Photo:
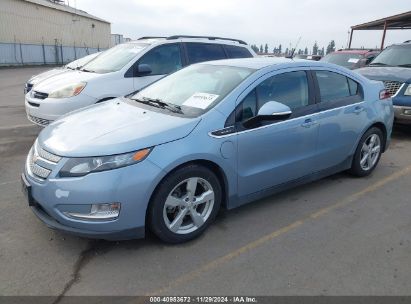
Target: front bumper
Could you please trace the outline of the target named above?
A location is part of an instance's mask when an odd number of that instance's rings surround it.
[[[411,124],[411,106],[402,106],[394,105],[395,123],[402,124]]]
[[[63,158],[57,165],[47,179],[41,180],[30,174],[26,168],[23,176],[30,186],[31,208],[35,215],[50,228],[84,237],[111,240],[135,239],[144,237],[146,211],[152,192],[162,176],[162,170],[147,159],[140,163],[130,166],[102,172],[92,173],[82,177],[58,178],[58,172],[67,159]],[[115,219],[102,221],[75,219],[64,214],[64,212],[85,213],[90,210],[91,204],[102,203],[112,203],[118,201],[121,205],[120,215]]]
[[[27,93],[25,96],[25,108],[28,120],[33,123],[42,126],[46,126],[55,120],[68,113],[75,110],[88,106],[97,102],[97,99],[89,96],[83,93],[73,97],[60,99],[52,98],[38,99],[31,96],[31,93]]]

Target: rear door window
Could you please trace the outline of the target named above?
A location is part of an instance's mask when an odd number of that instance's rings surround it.
[[[321,102],[322,103],[342,102],[341,105],[346,104],[357,102],[362,100],[362,90],[360,84],[350,78],[335,72],[327,71],[315,71],[315,73],[318,84]]]
[[[253,57],[249,50],[244,47],[229,45],[225,45],[224,47],[227,54],[229,58],[248,58]]]
[[[188,59],[189,63],[192,64],[200,62],[215,60],[224,59],[226,58],[226,56],[222,45],[217,44],[197,43],[185,43],[186,47]]]

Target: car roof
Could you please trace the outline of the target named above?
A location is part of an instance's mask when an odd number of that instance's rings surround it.
[[[282,57],[256,57],[252,58],[226,59],[204,62],[198,64],[207,64],[216,65],[237,67],[248,68],[257,70],[272,66],[280,65],[301,66],[311,66],[326,67],[330,67],[330,64],[323,62],[301,59],[293,59]]]

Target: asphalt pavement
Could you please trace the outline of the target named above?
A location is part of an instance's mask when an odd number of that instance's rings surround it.
[[[181,245],[166,245],[150,234],[146,239],[120,242],[96,241],[71,236],[49,229],[34,216],[20,191],[19,177],[29,148],[40,129],[30,124],[25,117],[24,108],[23,84],[32,75],[46,69],[45,67],[0,69],[0,295],[133,295],[411,295],[411,127],[396,128],[390,148],[382,157],[380,164],[371,177],[355,178],[344,172],[264,199],[230,211],[222,211],[216,221],[200,239]]]

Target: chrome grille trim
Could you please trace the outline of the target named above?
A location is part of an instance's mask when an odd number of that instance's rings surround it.
[[[395,95],[401,87],[403,83],[402,83],[398,81],[383,81],[385,88],[391,96]]]
[[[27,170],[29,174],[30,175],[35,178],[40,180],[43,181],[48,177],[51,172],[52,171],[47,169],[43,167],[42,167],[35,163],[34,154],[35,153],[33,148],[29,151],[29,155],[27,161]]]
[[[57,164],[61,159],[61,157],[51,153],[41,148],[37,141],[36,140],[35,149],[38,155],[39,156],[44,159],[55,164]]]
[[[27,173],[34,178],[40,181],[43,181],[48,178],[52,171],[54,166],[61,160],[61,157],[53,154],[41,148],[37,141],[36,141],[31,149],[27,158],[26,167]],[[42,167],[47,166],[48,168]]]

